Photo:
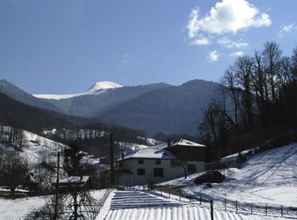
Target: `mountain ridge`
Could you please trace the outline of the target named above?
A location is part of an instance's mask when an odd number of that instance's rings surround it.
[[[203,117],[204,112],[211,101],[218,96],[218,91],[221,85],[217,83],[208,81],[195,79],[176,86],[164,83],[160,83],[136,86],[124,86],[110,81],[97,82],[91,87],[92,93],[81,93],[77,96],[60,99],[47,99],[37,98],[13,86],[5,86],[10,88],[6,94],[16,100],[32,106],[55,111],[70,116],[88,118],[95,118],[109,124],[143,130],[152,135],[160,132],[168,134],[185,134],[196,135],[198,131],[198,127]],[[1,91],[1,82],[0,84],[0,93]]]

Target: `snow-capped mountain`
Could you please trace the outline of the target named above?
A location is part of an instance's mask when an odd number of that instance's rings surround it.
[[[91,87],[89,87],[91,88],[87,91],[92,94],[102,91],[106,90],[115,89],[123,87],[123,85],[113,82],[109,81],[100,81],[102,82],[97,82]]]
[[[151,135],[161,132],[169,134],[188,134],[195,135],[197,132],[197,127],[200,123],[205,109],[212,99],[218,96],[219,84],[201,80],[193,80],[178,86],[161,83],[136,86],[123,86],[117,83],[107,81],[97,82],[84,92],[64,95],[37,95],[33,96],[5,81],[1,81],[0,86],[0,92],[1,92],[14,99],[32,106],[56,111],[67,115],[96,119],[109,124],[117,125],[145,131]]]
[[[145,85],[143,86],[123,86],[119,84],[111,82],[97,82],[85,92],[81,93],[66,95],[48,95],[36,96],[54,105],[58,108],[62,110],[65,114],[82,117],[97,117],[101,112],[106,111],[110,108],[136,98],[146,93],[163,88],[171,86],[163,83]]]
[[[34,94],[34,96],[41,99],[58,100],[67,99],[80,96],[89,95],[97,95],[106,91],[111,90],[117,89],[123,87],[123,86],[117,83],[109,81],[98,81],[100,82],[96,82],[93,86],[90,87],[88,91],[79,93],[65,94]]]

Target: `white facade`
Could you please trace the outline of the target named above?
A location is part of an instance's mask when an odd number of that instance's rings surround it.
[[[129,171],[129,173],[125,173],[118,176],[119,184],[127,186],[138,185],[143,185],[151,183],[157,183],[184,176],[185,172],[189,174],[196,172],[201,172],[205,170],[205,163],[201,161],[190,161],[182,163],[177,161],[176,159],[169,159],[161,160],[163,159],[139,158],[140,159],[134,158],[129,159],[121,161],[120,169],[121,168]]]
[[[129,155],[119,161],[119,170],[121,171],[117,177],[119,185],[129,186],[138,185],[143,185],[162,182],[181,177],[194,173],[205,171],[205,161],[204,154],[206,146],[195,143],[184,139],[181,139],[169,147],[165,144],[160,145],[140,150],[132,155]]]

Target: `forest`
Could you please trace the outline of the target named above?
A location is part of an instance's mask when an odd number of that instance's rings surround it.
[[[200,131],[200,140],[212,147],[210,154],[213,159],[228,154],[238,152],[245,149],[258,146],[265,148],[286,144],[295,140],[297,116],[297,48],[293,50],[292,56],[284,56],[280,47],[276,42],[266,42],[262,51],[255,51],[254,56],[246,56],[238,57],[236,61],[226,70],[221,80],[222,86],[219,91],[220,95],[219,101],[215,100],[210,104],[205,112],[203,122],[199,125]]]

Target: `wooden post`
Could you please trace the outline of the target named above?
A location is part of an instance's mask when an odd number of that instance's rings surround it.
[[[213,200],[211,200],[210,203],[210,208],[211,214],[210,212],[211,218],[211,220],[214,220],[214,213]]]
[[[283,217],[283,206],[281,206],[281,217]]]
[[[265,207],[265,213],[267,217],[268,214],[268,208],[267,203]]]
[[[59,189],[58,187],[59,185],[59,179],[60,163],[60,152],[58,152],[57,157],[57,169],[56,184],[55,191],[56,189],[55,196],[55,202],[54,206],[55,204],[54,218],[52,219],[56,220],[58,217],[58,207],[59,209],[58,205],[59,201],[58,195],[59,191],[58,193]]]
[[[236,199],[235,203],[236,209],[236,213],[238,213],[238,203]]]
[[[199,198],[201,199],[199,199],[200,203],[201,206],[202,202],[202,199],[201,194]]]
[[[253,213],[253,204],[251,204],[251,216]]]
[[[227,199],[225,197],[224,202],[225,211],[227,211]]]

